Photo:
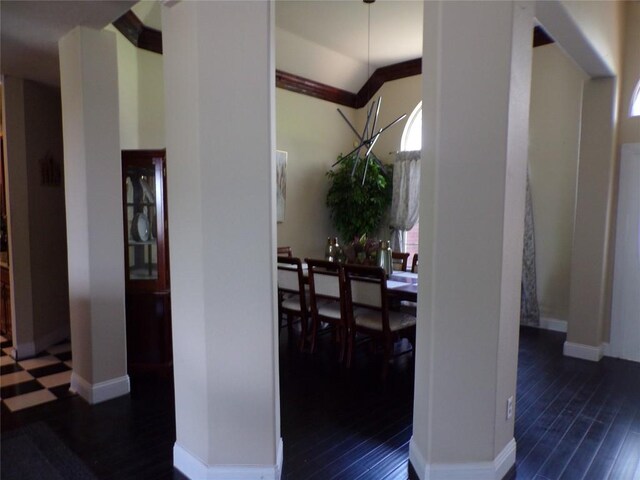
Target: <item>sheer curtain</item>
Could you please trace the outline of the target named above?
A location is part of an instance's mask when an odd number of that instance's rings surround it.
[[[397,153],[394,165],[392,201],[390,215],[390,226],[392,230],[391,241],[391,247],[393,251],[404,251],[405,249],[403,232],[411,229],[418,220],[419,193],[420,187],[420,165],[421,151],[405,151]]]
[[[520,318],[521,324],[528,325],[538,326],[540,322],[540,315],[537,294],[536,271],[535,234],[531,193],[528,173],[527,172],[525,214],[525,225],[523,247],[523,258],[521,288],[521,307]]]

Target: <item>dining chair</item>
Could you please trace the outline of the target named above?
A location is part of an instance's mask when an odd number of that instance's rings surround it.
[[[311,337],[310,353],[314,352],[317,338],[321,323],[325,323],[333,327],[333,340],[338,343],[340,348],[339,361],[343,361],[346,348],[346,332],[347,328],[345,310],[344,287],[344,279],[341,265],[335,262],[308,258],[304,260],[308,267],[308,277],[311,318]]]
[[[285,256],[292,257],[292,250],[290,246],[281,246],[277,247],[277,255],[280,256]]]
[[[415,347],[415,337],[416,317],[407,313],[399,311],[390,311],[388,307],[386,276],[384,270],[380,267],[375,267],[356,265],[343,265],[346,304],[345,305],[348,321],[347,360],[347,367],[351,366],[356,334],[369,336],[373,340],[381,341],[384,353],[382,379],[386,378],[395,340],[404,337],[408,338]]]
[[[415,253],[412,260],[411,272],[414,273],[418,273],[418,253]]]
[[[407,269],[408,259],[410,255],[409,253],[399,252],[392,252],[392,264],[394,270],[406,271]]]
[[[300,350],[304,349],[305,341],[307,333],[307,327],[309,316],[309,303],[308,292],[306,292],[304,276],[301,259],[295,257],[281,256],[277,256],[279,311],[281,315],[285,316],[287,320],[287,324],[290,334],[293,332],[292,322],[292,318],[296,317],[300,318],[301,331],[299,343]]]

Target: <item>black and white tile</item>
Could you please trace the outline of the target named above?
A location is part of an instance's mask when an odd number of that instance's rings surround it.
[[[0,336],[0,398],[3,404],[9,411],[14,412],[69,396],[74,395],[69,389],[72,369],[71,346],[67,341],[51,347],[36,357],[16,362],[9,354],[11,347],[11,342]]]

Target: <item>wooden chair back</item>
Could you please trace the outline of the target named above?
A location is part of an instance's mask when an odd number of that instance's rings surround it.
[[[305,291],[305,283],[302,263],[299,258],[286,256],[278,256],[277,261],[279,312],[280,315],[284,314],[287,318],[287,323],[290,334],[292,333],[292,324],[291,317],[295,316],[300,318],[301,331],[300,335],[299,344],[300,351],[304,349],[306,339],[308,312],[308,306]]]
[[[410,255],[409,253],[397,252],[392,252],[392,262],[394,270],[406,271],[407,269],[408,259]]]
[[[414,273],[418,273],[418,253],[415,253],[412,260],[411,272]]]
[[[340,264],[323,260],[306,258],[305,261],[308,267],[308,279],[311,302],[313,307],[314,300],[322,299],[335,300],[340,301],[343,297],[342,293],[343,283],[342,273]]]
[[[310,352],[314,352],[320,326],[322,323],[333,326],[333,338],[340,347],[339,361],[343,361],[346,348],[347,321],[344,290],[344,278],[341,264],[317,259],[304,259],[308,267],[308,279],[312,320],[311,343]]]
[[[306,311],[305,293],[304,282],[304,277],[301,260],[295,257],[281,256],[277,256],[278,266],[278,289],[283,292],[296,294],[300,295],[301,301],[301,311]]]
[[[292,257],[292,250],[290,246],[281,246],[277,247],[277,255],[279,256],[283,256]]]
[[[383,332],[389,332],[386,275],[384,271],[381,267],[377,267],[357,265],[344,265],[343,269],[344,275],[347,316],[352,327],[354,320],[353,316],[354,308],[363,307],[380,311],[383,323]]]

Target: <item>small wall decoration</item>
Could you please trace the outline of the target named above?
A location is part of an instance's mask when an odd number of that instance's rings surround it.
[[[276,168],[277,208],[277,222],[280,223],[284,221],[285,214],[286,194],[286,176],[287,156],[287,152],[276,150]]]
[[[51,153],[49,151],[43,158],[39,160],[41,172],[41,184],[44,186],[60,186],[62,182],[62,170],[59,162],[55,160]]]

